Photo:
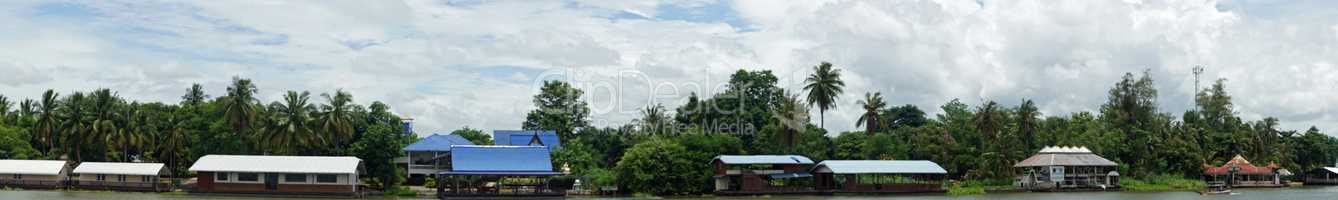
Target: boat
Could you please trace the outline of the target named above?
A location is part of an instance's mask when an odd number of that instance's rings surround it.
[[[1211,186],[1205,190],[1198,192],[1202,195],[1235,195],[1239,193],[1235,193],[1228,187],[1220,185],[1216,185],[1218,186]]]

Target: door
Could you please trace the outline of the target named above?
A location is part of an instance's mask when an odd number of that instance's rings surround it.
[[[267,190],[274,191],[278,189],[279,174],[273,173],[267,173],[264,180],[265,186]]]

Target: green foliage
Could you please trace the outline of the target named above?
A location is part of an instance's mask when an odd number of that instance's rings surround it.
[[[570,168],[571,172],[575,174],[582,175],[589,170],[602,168],[604,165],[604,160],[603,155],[598,152],[590,146],[580,142],[574,142],[565,144],[553,154],[553,160],[559,169],[565,165],[566,167]]]
[[[538,94],[533,97],[533,102],[536,106],[536,109],[529,112],[526,116],[526,121],[521,125],[526,130],[555,130],[559,136],[565,140],[569,138],[573,138],[575,132],[589,125],[588,117],[590,110],[585,102],[580,99],[584,92],[579,89],[575,88],[568,83],[560,81],[546,81]]]
[[[655,138],[641,143],[631,147],[623,158],[617,165],[615,169],[621,188],[629,190],[633,192],[660,195],[674,195],[707,192],[710,174],[709,167],[692,156],[700,155],[690,151],[682,145],[672,140],[663,138]]]
[[[1127,178],[1121,180],[1121,187],[1129,191],[1149,192],[1170,191],[1195,191],[1200,190],[1206,187],[1206,183],[1204,181],[1195,179],[1187,179],[1180,175],[1174,175],[1161,174],[1157,175],[1145,176],[1139,179],[1131,179]]]
[[[467,126],[466,127],[453,131],[449,134],[458,135],[464,138],[477,145],[491,145],[494,143],[491,136],[478,129],[474,129]]]
[[[24,129],[15,127],[11,127],[4,125],[0,125],[0,159],[34,159],[39,157],[40,153],[30,145],[27,139],[31,137],[27,134],[28,131]]]
[[[396,131],[393,127],[398,127],[386,124],[378,124],[370,126],[367,132],[363,134],[362,138],[353,144],[351,148],[358,158],[363,160],[366,172],[383,184],[383,188],[391,188],[398,183],[403,181],[404,177],[397,175],[396,170],[401,169],[394,164],[394,158],[402,156],[403,152],[399,150],[404,146],[403,140],[399,138],[401,132]]]
[[[804,89],[808,92],[806,97],[809,106],[817,106],[820,112],[820,126],[825,128],[825,111],[836,107],[835,102],[843,91],[844,83],[841,79],[841,70],[832,68],[831,64],[823,61],[820,65],[813,67],[814,73],[809,76],[805,79],[805,84]]]

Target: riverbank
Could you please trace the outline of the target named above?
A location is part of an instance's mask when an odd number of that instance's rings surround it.
[[[1198,191],[1206,188],[1206,184],[1204,181],[1195,179],[1187,179],[1180,175],[1156,175],[1137,179],[1126,179],[1122,180],[1120,185],[1125,191],[1142,192],[1156,192],[1179,191]]]

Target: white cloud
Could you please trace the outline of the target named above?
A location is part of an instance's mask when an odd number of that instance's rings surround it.
[[[232,75],[255,78],[264,101],[276,100],[284,90],[309,90],[317,94],[341,88],[354,94],[358,102],[385,101],[399,113],[416,118],[419,133],[445,132],[464,126],[488,129],[518,129],[541,79],[571,77],[587,90],[598,123],[612,125],[632,121],[638,108],[655,101],[675,108],[690,91],[709,95],[737,69],[773,69],[786,89],[798,89],[812,66],[828,60],[844,70],[848,87],[837,110],[827,111],[827,127],[838,131],[854,129],[855,102],[864,92],[881,91],[894,105],[914,104],[933,114],[943,102],[957,97],[972,105],[990,99],[1014,106],[1021,98],[1033,98],[1048,116],[1093,110],[1105,100],[1106,91],[1122,74],[1150,69],[1160,86],[1162,111],[1178,114],[1189,107],[1193,84],[1189,69],[1197,64],[1209,67],[1205,79],[1226,78],[1240,114],[1250,120],[1277,115],[1286,128],[1299,129],[1314,125],[1338,134],[1334,104],[1338,102],[1337,70],[1338,16],[1323,6],[1269,5],[1230,1],[923,1],[738,1],[727,3],[747,25],[746,29],[722,22],[658,20],[657,16],[684,15],[661,10],[666,4],[693,9],[710,3],[702,1],[580,1],[562,2],[506,1],[450,5],[435,1],[391,1],[249,2],[239,1],[179,2],[97,2],[75,6],[91,13],[86,15],[37,14],[44,2],[7,2],[0,10],[0,22],[23,34],[0,33],[0,44],[23,50],[0,51],[0,69],[26,75],[0,78],[0,88],[9,96],[34,97],[49,87],[64,91],[109,87],[135,99],[175,102],[189,83],[203,83],[211,94],[220,94]],[[619,18],[624,13],[644,18]]]

